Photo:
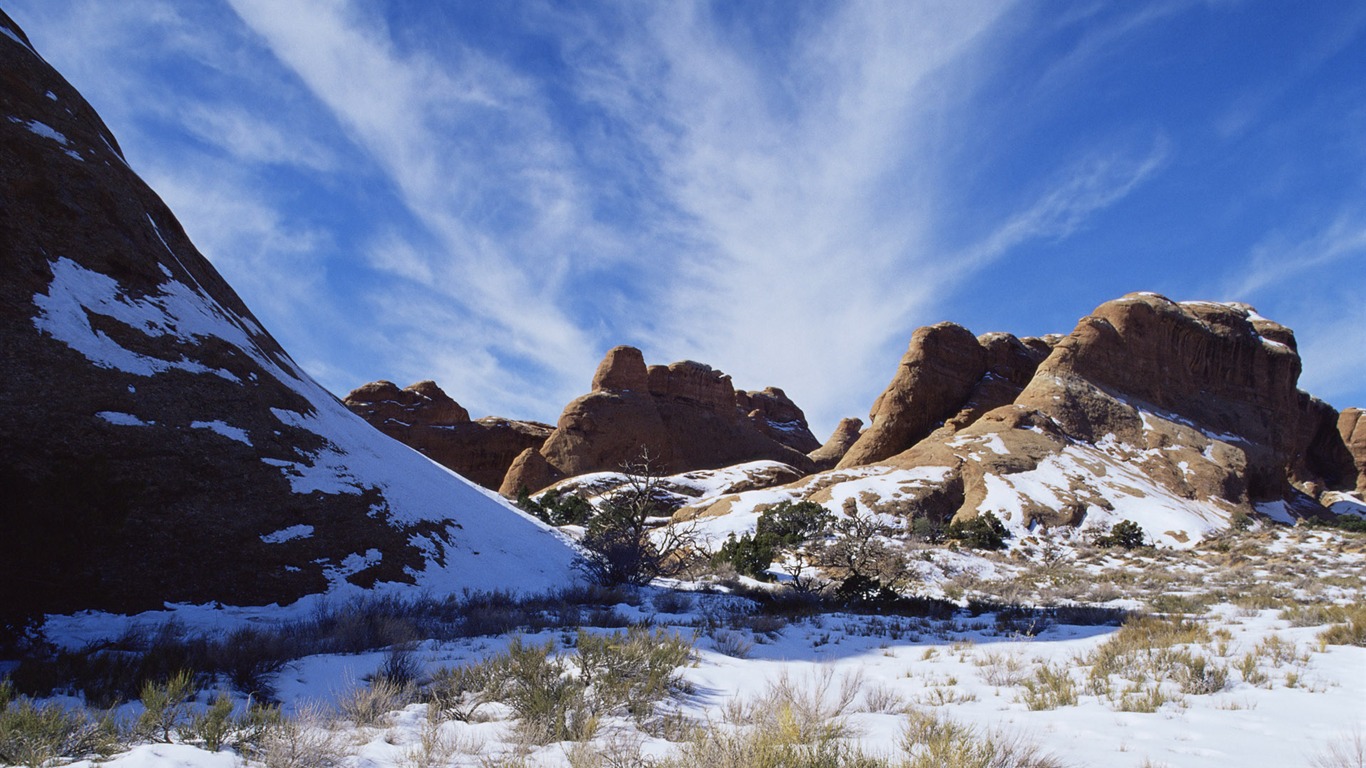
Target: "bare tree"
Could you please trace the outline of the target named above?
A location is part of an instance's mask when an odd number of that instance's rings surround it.
[[[638,458],[622,464],[625,482],[600,503],[598,511],[590,520],[582,543],[586,551],[580,566],[602,584],[644,584],[659,576],[675,573],[685,567],[695,550],[692,526],[666,524],[661,527],[656,524],[659,519],[668,517],[673,512],[668,495],[661,483],[663,477],[648,449],[642,448]]]

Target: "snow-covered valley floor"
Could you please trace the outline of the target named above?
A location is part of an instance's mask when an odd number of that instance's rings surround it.
[[[1193,550],[1069,551],[1037,559],[940,551],[926,555],[921,595],[953,599],[964,608],[951,616],[902,616],[757,607],[750,599],[689,584],[614,592],[615,604],[574,607],[572,620],[535,621],[489,634],[427,638],[361,652],[308,654],[263,675],[287,720],[245,756],[228,745],[210,751],[185,717],[166,743],[142,743],[81,765],[122,767],[340,765],[370,768],[421,766],[853,765],[1112,766],[1360,766],[1366,722],[1366,614],[1363,594],[1366,536],[1279,528],[1210,542]],[[627,624],[651,647],[677,636],[695,649],[652,708],[625,677],[637,674],[625,645],[595,645],[582,637],[625,637]],[[516,648],[523,666],[484,666],[502,676],[539,680],[536,703],[506,686],[485,697],[478,685],[451,686],[449,671],[508,656]],[[52,639],[74,646],[127,631],[129,619],[86,615],[48,622]],[[445,709],[427,705],[420,687],[442,678],[459,701]],[[176,635],[190,637],[213,622],[204,611],[182,611]],[[376,681],[396,669],[420,683],[386,698]],[[231,680],[199,680],[198,713]],[[528,728],[525,712],[550,713],[551,730]],[[1083,606],[1057,612],[1010,609],[1011,605]],[[113,710],[128,722],[144,708],[136,701]],[[604,698],[614,680],[630,693],[624,702]],[[240,689],[232,696],[239,716],[248,700]],[[54,697],[54,704],[80,705],[75,697]],[[607,650],[589,665],[588,649]],[[1128,610],[1122,624],[1104,621]]]

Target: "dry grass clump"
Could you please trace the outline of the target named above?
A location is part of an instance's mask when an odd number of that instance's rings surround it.
[[[1314,768],[1366,768],[1366,740],[1359,729],[1333,742],[1311,758],[1310,765]]]
[[[1366,646],[1366,603],[1357,603],[1350,606],[1342,607],[1331,619],[1334,623],[1326,629],[1319,633],[1318,638],[1324,645],[1343,645]]]
[[[1018,685],[1026,676],[1025,663],[1020,654],[994,651],[974,655],[971,660],[980,670],[979,674],[984,683],[997,687],[1006,687]]]
[[[996,729],[980,730],[972,726],[962,724],[937,713],[914,712],[908,713],[908,721],[903,731],[902,748],[910,758],[900,765],[904,768],[1061,768],[1062,763],[1056,758],[1046,753],[1036,744],[1018,734]]]
[[[259,740],[244,751],[244,755],[268,768],[337,768],[345,763],[349,752],[349,746],[341,734],[331,729],[327,718],[319,709],[311,707],[302,710],[294,718],[280,719],[264,730]]]
[[[1062,706],[1070,706],[1078,704],[1078,695],[1076,686],[1067,668],[1055,668],[1046,663],[1038,668],[1033,676],[1022,681],[1024,689],[1021,699],[1029,709],[1035,711],[1055,709]]]
[[[1202,695],[1222,690],[1227,682],[1227,669],[1222,665],[1183,646],[1208,643],[1212,636],[1203,624],[1190,621],[1153,617],[1140,617],[1129,621],[1107,641],[1079,660],[1078,665],[1090,666],[1085,687],[1090,694],[1110,701],[1120,711],[1152,712],[1169,702],[1179,701],[1181,694]]]

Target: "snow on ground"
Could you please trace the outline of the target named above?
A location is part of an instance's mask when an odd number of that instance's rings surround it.
[[[1132,463],[1118,460],[1104,451],[1082,444],[1066,446],[1061,454],[1047,457],[1034,470],[1006,475],[992,475],[985,478],[988,493],[978,510],[992,512],[1005,523],[1019,541],[1031,532],[1025,525],[1024,504],[1036,504],[1049,509],[1061,509],[1068,490],[1077,487],[1093,490],[1095,498],[1087,499],[1086,528],[1106,528],[1126,519],[1138,522],[1152,540],[1164,546],[1184,547],[1227,527],[1231,512],[1217,504],[1177,496],[1133,467]]]
[[[735,728],[737,703],[754,702],[779,683],[825,702],[827,721],[841,720],[852,740],[868,753],[897,756],[909,709],[937,714],[984,731],[992,727],[1030,739],[1067,766],[1204,768],[1303,765],[1366,726],[1366,647],[1327,644],[1320,639],[1323,621],[1294,621],[1302,606],[1362,605],[1366,554],[1362,537],[1299,528],[1250,533],[1193,550],[1075,551],[1053,564],[1029,563],[1008,555],[981,556],[943,551],[978,580],[995,579],[998,590],[1075,570],[1083,590],[1108,579],[1125,593],[1102,603],[1145,608],[1169,596],[1206,596],[1214,602],[1192,610],[1187,624],[1198,635],[1169,649],[1200,657],[1221,675],[1208,693],[1183,689],[1176,676],[1110,676],[1105,692],[1089,683],[1099,648],[1118,642],[1117,626],[1034,622],[1025,627],[995,614],[960,612],[950,619],[828,613],[792,620],[746,613],[747,600],[723,594],[644,588],[629,602],[607,607],[618,621],[642,622],[695,640],[695,662],[681,671],[691,690],[673,705],[679,717],[717,729]],[[437,731],[456,749],[444,765],[570,766],[573,744],[525,745],[515,735],[511,710],[495,702],[484,711],[492,718],[482,722],[446,722]],[[384,649],[357,654],[308,656],[288,663],[271,679],[290,713],[332,707],[345,700],[387,661]],[[427,726],[427,707],[411,703],[371,728],[338,721],[329,726],[352,768],[403,768],[413,765]],[[234,755],[165,744],[142,745],[101,764],[120,768],[215,768],[233,764]],[[507,649],[511,634],[418,643],[410,652],[425,672],[477,662]],[[676,754],[680,744],[640,732],[627,718],[608,717],[595,739],[595,748],[624,743],[640,754],[658,757]],[[1043,670],[1061,674],[1073,683],[1076,703],[1033,709],[1029,692]],[[523,635],[527,643],[551,643],[567,654],[573,631],[557,630]],[[1137,658],[1161,658],[1163,647],[1138,645]],[[849,691],[847,706],[837,707],[843,689]]]
[[[1263,664],[1269,681],[1254,685],[1233,674],[1226,689],[1215,694],[1185,696],[1152,712],[1119,712],[1111,702],[1083,692],[1077,705],[1032,712],[1024,700],[1023,682],[1044,666],[1067,669],[1112,637],[1114,627],[1056,627],[1033,638],[1000,636],[987,619],[948,627],[887,632],[896,619],[834,615],[795,623],[770,635],[754,634],[746,659],[725,655],[709,637],[699,640],[695,665],[683,671],[694,692],[681,703],[680,713],[699,722],[724,723],[728,704],[756,697],[783,678],[809,691],[826,685],[829,700],[846,684],[859,690],[844,716],[859,745],[870,752],[894,755],[907,718],[891,710],[900,705],[939,713],[980,728],[997,727],[1025,735],[1070,766],[1116,767],[1165,765],[1192,768],[1301,765],[1332,740],[1361,727],[1366,716],[1366,648],[1332,646],[1320,652],[1313,638],[1317,628],[1290,628],[1271,611],[1243,612],[1227,607],[1208,620],[1231,631],[1230,659],[1276,637],[1293,644],[1301,659],[1281,665]],[[384,653],[312,657],[289,664],[278,676],[279,691],[289,703],[334,702],[381,665]],[[350,728],[344,740],[356,745],[349,765],[382,768],[404,765],[405,749],[420,742],[426,708],[419,704],[395,714],[387,727]],[[235,764],[232,757],[182,745],[144,745],[103,764],[112,768],[213,768]],[[491,756],[508,757],[518,749],[506,723],[451,723],[442,727],[452,737],[476,748],[473,754],[456,755],[450,765],[480,766]],[[506,638],[483,638],[456,643],[424,644],[417,652],[428,669],[473,661],[506,648]],[[567,767],[570,743],[534,748],[528,756],[530,765]],[[665,755],[675,748],[664,740],[637,734],[646,752]],[[556,632],[526,637],[531,643],[562,639]]]

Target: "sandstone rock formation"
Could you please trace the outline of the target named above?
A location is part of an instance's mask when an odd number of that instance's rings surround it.
[[[831,435],[822,446],[808,454],[817,471],[827,470],[836,466],[860,436],[863,426],[862,420],[857,418],[846,418],[841,420]]]
[[[540,447],[552,431],[550,425],[493,417],[471,420],[467,411],[445,393],[434,381],[421,381],[402,390],[389,381],[378,381],[357,387],[342,400],[344,404],[382,432],[406,444],[470,480],[492,490],[497,490],[514,460],[526,449]]]
[[[1357,408],[1347,408],[1340,415],[1337,426],[1341,438],[1353,458],[1353,463],[1357,473],[1356,491],[1366,497],[1366,413]]]
[[[889,387],[875,400],[870,413],[870,425],[837,464],[842,469],[882,461],[913,446],[946,422],[956,429],[969,425],[988,410],[1011,402],[1033,375],[1035,369],[1047,353],[1048,343],[1037,339],[1021,340],[1003,333],[985,335],[979,339],[959,325],[947,322],[917,329]]]
[[[1292,331],[1260,316],[1247,305],[1173,301],[1154,294],[1132,294],[1100,306],[1067,336],[1023,341],[995,333],[974,339],[961,328],[946,323],[917,331],[893,381],[873,407],[873,422],[837,467],[786,487],[790,497],[813,500],[838,511],[850,505],[870,511],[944,522],[992,512],[1022,540],[1042,529],[1135,520],[1160,544],[1183,545],[1226,526],[1233,515],[1261,513],[1286,523],[1303,514],[1322,514],[1328,504],[1361,505],[1342,498],[1345,491],[1360,491],[1366,424],[1355,409],[1339,415],[1330,406],[1296,389],[1300,366]],[[743,494],[678,513],[698,517],[745,510],[774,498],[771,491],[747,502]]]
[[[0,624],[40,613],[95,609],[133,611],[163,607],[166,602],[282,603],[346,585],[409,581],[443,589],[504,586],[499,581],[542,589],[569,577],[572,554],[556,535],[367,426],[301,371],[190,241],[163,202],[130,170],[107,127],[77,92],[41,59],[12,20],[0,12],[0,201],[0,248],[6,271],[0,283],[0,459]]]
[[[781,389],[770,387],[763,390],[751,392],[739,391],[735,393],[736,405],[749,419],[759,431],[780,443],[803,453],[809,453],[822,446],[807,426],[805,414]]]
[[[513,463],[499,491],[511,497],[523,489],[534,492],[559,479],[591,472],[616,470],[646,449],[657,469],[664,474],[721,467],[763,458],[788,464],[805,472],[811,469],[811,461],[790,443],[816,445],[802,414],[780,390],[771,389],[756,393],[735,391],[728,376],[693,360],[647,367],[639,349],[623,346],[610,349],[594,375],[592,391],[567,405],[554,430],[537,452],[540,459],[524,454]]]

